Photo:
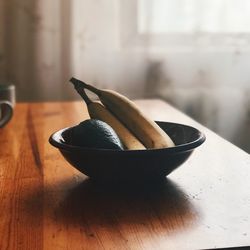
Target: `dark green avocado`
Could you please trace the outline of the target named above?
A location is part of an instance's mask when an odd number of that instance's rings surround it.
[[[118,136],[111,126],[104,122],[96,119],[89,119],[82,122],[78,125],[72,128],[70,132],[70,140],[72,145],[74,145],[88,148],[111,149],[123,150],[124,148]]]

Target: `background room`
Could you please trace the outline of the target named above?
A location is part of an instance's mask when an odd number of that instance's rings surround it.
[[[114,89],[134,99],[149,98],[159,98],[170,103],[244,150],[250,153],[250,14],[250,1],[246,0],[111,0],[21,0],[0,0],[0,82],[12,82],[16,85],[18,101],[49,101],[74,100],[79,98],[68,81],[72,75],[98,87]]]

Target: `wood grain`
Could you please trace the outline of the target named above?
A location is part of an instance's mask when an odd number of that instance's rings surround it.
[[[48,103],[19,103],[16,107],[13,119],[6,127],[0,130],[0,249],[130,249],[203,249],[219,247],[230,247],[250,245],[250,181],[250,164],[249,155],[164,102],[157,100],[140,100],[136,102],[141,109],[154,119],[184,123],[194,126],[202,130],[207,135],[207,141],[199,148],[195,152],[185,164],[173,173],[163,183],[147,183],[143,185],[111,186],[93,182],[68,164],[62,157],[57,150],[47,143],[51,133],[61,128],[74,125],[88,118],[86,107],[80,102]]]

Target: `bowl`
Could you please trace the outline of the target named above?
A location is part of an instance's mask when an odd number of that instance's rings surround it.
[[[69,136],[71,128],[64,128],[52,134],[49,139],[50,144],[59,149],[64,158],[73,166],[81,172],[93,179],[113,181],[130,180],[138,181],[164,178],[188,159],[194,150],[205,141],[205,135],[200,131],[193,127],[181,124],[167,122],[163,122],[155,121],[171,138],[174,142],[176,146],[174,147],[159,149],[133,150],[121,150],[101,149],[87,148],[71,145]]]

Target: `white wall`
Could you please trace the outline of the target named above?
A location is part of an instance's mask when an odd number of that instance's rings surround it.
[[[250,64],[250,54],[247,50],[241,53],[232,51],[227,51],[223,52],[205,52],[199,53],[193,52],[183,53],[172,53],[166,54],[166,60],[158,59],[158,68],[156,71],[160,72],[153,88],[156,95],[162,97],[192,116],[224,137],[237,144],[243,146],[245,150],[250,150],[250,145],[249,141],[250,135],[250,71],[247,69]]]

